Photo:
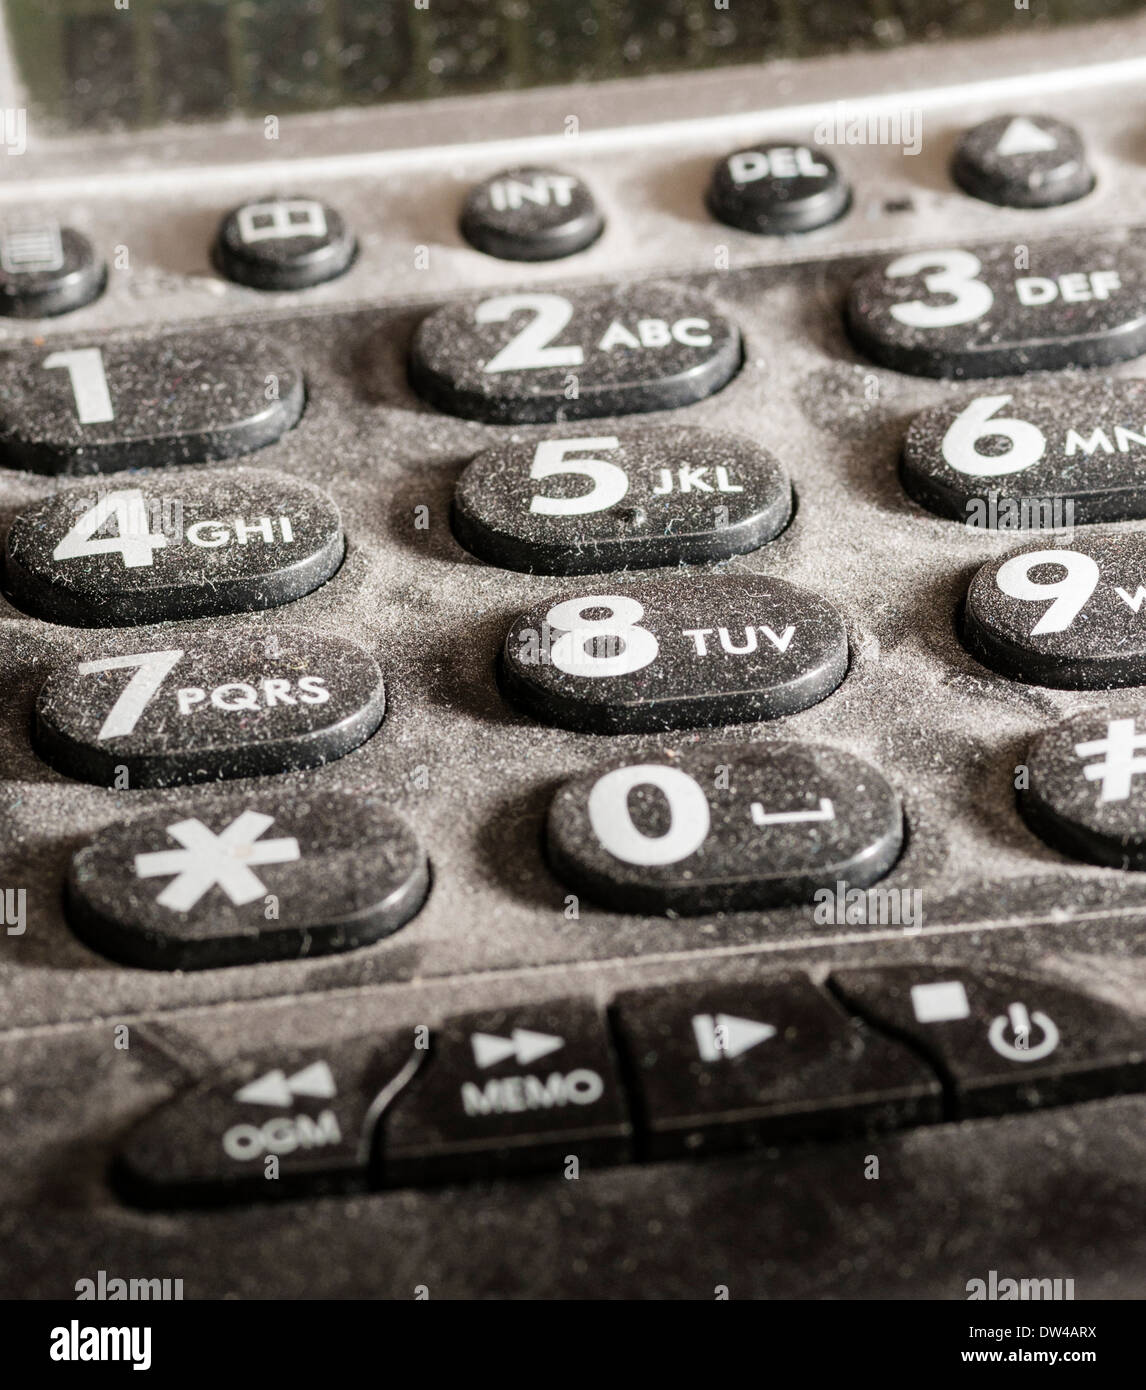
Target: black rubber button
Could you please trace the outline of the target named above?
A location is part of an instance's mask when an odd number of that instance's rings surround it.
[[[740,333],[707,298],[694,292],[657,284],[638,284],[621,288],[500,294],[476,303],[451,304],[430,315],[417,329],[411,350],[410,379],[415,389],[432,404],[451,414],[493,422],[549,422],[668,409],[692,404],[720,390],[741,367]]]
[[[903,454],[902,477],[906,492],[930,510],[977,528],[1007,530],[1066,528],[1072,525],[1146,518],[1146,381],[1074,382],[1058,379],[1051,386],[975,396],[924,411],[910,425]]]
[[[770,719],[790,714],[821,701],[839,685],[847,671],[848,647],[843,621],[833,606],[814,593],[776,578],[731,575],[636,585],[620,591],[603,588],[547,601],[514,621],[507,635],[500,669],[506,696],[543,722],[591,732],[650,731]]]
[[[770,143],[738,150],[715,165],[707,195],[707,204],[712,216],[728,225],[755,233],[780,235],[806,232],[838,220],[850,207],[850,190],[832,160],[819,147]]]
[[[307,197],[282,197],[244,204],[228,213],[221,222],[215,246],[215,262],[222,273],[235,282],[261,290],[298,290],[336,278],[347,272],[356,255],[356,241],[339,213],[328,205]]]
[[[267,340],[239,334],[195,333],[156,339],[15,351],[0,358],[0,459],[6,466],[50,474],[91,474],[125,469],[201,462],[244,454],[273,442],[297,422],[304,406],[304,377],[292,358]]]
[[[278,773],[316,766],[343,756],[372,736],[385,716],[383,676],[370,653],[346,638],[277,627],[162,634],[160,645],[124,639],[101,647],[96,655],[65,662],[50,673],[36,701],[33,742],[40,755],[64,774],[120,790]]]
[[[557,170],[532,166],[506,170],[477,185],[468,195],[461,217],[461,231],[476,249],[502,259],[521,261],[544,261],[562,258],[583,250],[597,240],[604,228],[604,220],[589,189],[578,177]]]
[[[631,1126],[604,1017],[593,999],[570,998],[452,1018],[431,1033],[429,1061],[384,1116],[379,1128],[380,1176],[387,1185],[442,1181],[538,1170],[567,1180],[579,1176],[586,1168],[625,1161],[631,1152]]]
[[[1140,584],[1146,572],[1146,534],[1097,532],[1068,545],[1053,547],[1039,540],[984,565],[971,581],[963,614],[962,633],[964,644],[979,661],[1013,679],[1067,689],[1097,689],[1146,684],[1146,590]]]
[[[913,375],[950,378],[982,378],[1072,367],[1110,365],[1146,352],[1146,256],[1132,243],[1078,238],[1046,242],[1029,248],[1029,265],[1017,270],[1015,247],[1010,243],[972,249],[950,248],[901,254],[862,274],[848,293],[846,320],[851,338],[861,352],[879,364]]]
[[[753,550],[775,537],[786,526],[792,511],[792,486],[782,466],[767,450],[746,438],[687,427],[668,427],[502,444],[480,453],[463,472],[454,498],[453,527],[463,545],[489,563],[530,573],[577,574],[710,561]]]
[[[6,593],[16,605],[41,618],[81,627],[123,626],[265,609],[298,599],[327,581],[342,564],[344,541],[338,509],[326,493],[306,483],[264,470],[239,468],[186,472],[175,485],[170,474],[156,473],[130,478],[130,486],[113,488],[84,484],[67,488],[22,511],[16,518],[6,540]]]
[[[1146,1029],[1140,1020],[1095,997],[1043,979],[999,971],[935,965],[914,965],[836,971],[829,982],[846,1003],[871,1023],[905,1039],[934,1061],[946,1080],[956,1116],[994,1115],[1139,1090],[1146,1086]]]
[[[1139,701],[1124,707],[1084,712],[1039,735],[1028,753],[1026,785],[1019,792],[1019,806],[1027,822],[1048,844],[1076,858],[1128,870],[1146,870],[1146,789],[1141,780],[1146,768],[1146,711]]]
[[[859,1023],[805,976],[791,975],[745,984],[698,983],[630,991],[615,998],[612,1011],[636,1087],[642,1146],[651,1158],[703,1153],[783,1139],[865,1132],[936,1121],[941,1117],[941,1088],[936,1075],[909,1051]]]
[[[106,266],[86,236],[72,228],[62,227],[53,219],[9,223],[0,233],[0,315],[22,318],[50,317],[74,311],[95,300],[103,293],[107,277]]]
[[[413,831],[378,795],[310,790],[304,800],[296,790],[263,784],[213,799],[171,804],[140,818],[108,826],[73,857],[67,895],[67,913],[76,934],[95,949],[125,964],[155,969],[188,970],[328,954],[366,945],[401,928],[422,907],[429,885],[427,859]]]
[[[809,903],[824,889],[836,900],[837,889],[869,886],[890,871],[903,845],[903,819],[899,796],[876,768],[851,754],[825,746],[779,743],[766,745],[717,744],[635,760],[618,760],[566,782],[553,797],[547,821],[547,854],[557,876],[586,896],[614,910],[662,914],[695,914]]]
[[[134,1204],[156,1207],[248,1201],[362,1190],[368,1186],[372,1132],[376,1117],[425,1054],[416,1052],[412,1031],[407,1035],[358,1037],[309,1048],[285,1047],[251,1054],[148,1115],[129,1132],[116,1155],[112,1176],[118,1190]]]
[[[968,194],[996,205],[1024,208],[1041,208],[1072,202],[1090,193],[1095,183],[1081,136],[1073,126],[1047,116],[1002,115],[975,126],[964,133],[956,146],[952,166],[953,178]]]

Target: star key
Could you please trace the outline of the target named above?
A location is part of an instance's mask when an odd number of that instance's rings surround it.
[[[376,940],[402,927],[421,908],[430,887],[427,860],[414,831],[376,793],[310,792],[304,804],[288,791],[278,788],[245,795],[233,794],[180,813],[169,808],[103,830],[73,857],[67,900],[68,917],[77,934],[96,949],[127,964],[159,969],[193,969],[344,951]]]
[[[138,854],[135,859],[135,873],[142,878],[176,875],[155,901],[178,912],[188,912],[213,886],[218,886],[234,905],[241,906],[261,896],[267,891],[250,866],[289,862],[300,858],[298,840],[291,836],[268,841],[259,838],[274,822],[274,818],[248,809],[216,836],[201,820],[190,818],[168,826],[168,834],[184,848]]]

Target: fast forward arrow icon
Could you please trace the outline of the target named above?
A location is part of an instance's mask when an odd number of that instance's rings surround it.
[[[470,1037],[475,1061],[478,1067],[487,1068],[509,1058],[514,1058],[519,1065],[527,1066],[564,1046],[564,1039],[524,1029],[514,1029],[509,1038],[477,1032]]]

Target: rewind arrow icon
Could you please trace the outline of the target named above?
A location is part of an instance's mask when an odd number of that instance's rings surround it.
[[[326,1061],[318,1061],[287,1077],[281,1069],[275,1069],[248,1083],[235,1093],[235,1100],[277,1107],[290,1107],[295,1096],[306,1096],[319,1099],[332,1099],[336,1094],[336,1084]]]

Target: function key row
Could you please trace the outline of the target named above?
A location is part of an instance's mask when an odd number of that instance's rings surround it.
[[[1146,1084],[1146,1036],[1140,1020],[1087,993],[1011,972],[926,965],[837,970],[823,987],[802,974],[774,974],[735,984],[707,981],[626,991],[604,1011],[592,997],[578,996],[451,1017],[438,1027],[354,1037],[323,1046],[256,1052],[198,1083],[143,1119],[124,1137],[113,1163],[114,1186],[131,1202],[157,1207],[263,1199],[531,1173],[569,1179],[591,1168],[639,1159],[677,1158],[793,1140],[870,1133],[953,1118],[973,1118],[1135,1091]]]
[[[325,203],[302,195],[252,201],[228,212],[219,226],[212,254],[217,270],[233,282],[264,291],[296,291],[337,278],[348,271],[357,257],[357,241],[339,212]],[[470,190],[460,217],[460,232],[473,247],[499,259],[533,262],[564,258],[590,247],[603,233],[605,222],[589,187],[579,177],[555,168],[524,166],[501,171]],[[822,145],[769,142],[735,151],[715,166],[705,199],[710,213],[729,226],[759,234],[788,235],[807,232],[839,220],[851,207],[851,191]],[[966,131],[957,146],[952,166],[953,179],[966,193],[994,204],[1023,208],[1045,207],[1077,200],[1090,192],[1095,183],[1080,135],[1072,126],[1045,116],[1001,116]],[[106,267],[83,234],[52,219],[12,220],[0,233],[0,314],[28,318],[53,316],[81,308],[101,295],[107,282]]]

